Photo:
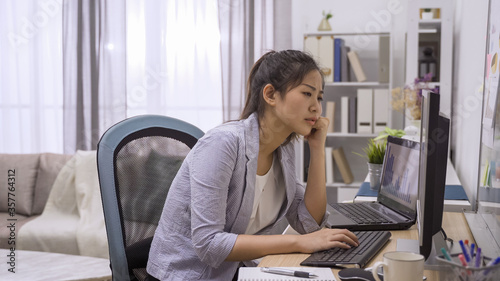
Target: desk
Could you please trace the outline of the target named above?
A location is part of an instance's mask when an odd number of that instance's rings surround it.
[[[451,212],[445,212],[443,216],[443,228],[448,236],[456,242],[455,245],[458,245],[458,241],[468,239],[472,243],[474,240],[463,213]],[[263,267],[290,266],[300,266],[300,262],[309,256],[308,254],[284,254],[280,255],[270,255],[263,258],[259,265]],[[389,251],[396,251],[397,239],[409,239],[418,240],[418,232],[415,225],[408,230],[391,231],[392,235],[390,241],[370,262],[367,266],[372,266],[375,262],[383,260],[383,253]],[[439,280],[439,272],[429,270],[425,270],[423,274],[427,277],[427,281],[435,281]],[[338,273],[339,269],[331,269],[338,280]],[[455,249],[452,253],[456,253],[456,247]]]
[[[0,280],[28,280],[32,281],[53,280],[74,280],[97,281],[106,281],[111,280],[111,272],[108,259],[46,252],[15,250],[15,273],[8,272],[10,265],[8,265],[10,250],[4,249],[0,249]]]

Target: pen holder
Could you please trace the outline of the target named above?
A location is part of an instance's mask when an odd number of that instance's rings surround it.
[[[473,264],[469,266],[463,266],[458,257],[459,254],[453,254],[449,257],[451,257],[452,261],[449,261],[441,255],[436,257],[440,265],[440,276],[439,280],[444,281],[495,281],[500,280],[500,264],[492,266],[486,266],[492,259],[488,257],[483,257],[479,267],[475,267]],[[472,260],[475,261],[475,255]]]

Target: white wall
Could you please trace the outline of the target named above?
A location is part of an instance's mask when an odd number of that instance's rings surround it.
[[[454,152],[454,157],[453,161],[458,175],[470,199],[472,199],[475,207],[476,192],[478,181],[480,141],[479,136],[481,132],[482,92],[482,87],[484,72],[488,10],[488,0],[473,1],[461,0],[456,3],[455,18],[454,47],[453,100],[452,133],[452,141],[451,145]]]
[[[479,153],[479,141],[482,94],[481,89],[484,65],[488,0],[469,1],[465,0],[457,0],[455,8],[454,35],[453,96],[452,134],[451,147],[453,155],[453,161],[458,175],[471,201],[475,204],[478,175]],[[405,37],[406,29],[407,1],[397,0],[361,0],[363,1],[323,0],[310,1],[304,0],[292,0],[292,46],[296,49],[303,49],[303,33],[315,33],[321,19],[323,10],[332,12],[333,16],[330,23],[334,32],[344,32],[379,31],[384,32],[393,31],[393,87],[402,86],[404,82]],[[384,24],[388,14],[393,22],[389,25]],[[396,123],[393,127],[398,128],[400,124]]]

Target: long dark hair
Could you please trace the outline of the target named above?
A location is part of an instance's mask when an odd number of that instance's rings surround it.
[[[318,65],[311,56],[301,51],[295,50],[285,50],[281,51],[270,51],[263,55],[252,67],[247,83],[247,95],[245,105],[239,119],[248,118],[253,112],[257,112],[259,121],[263,117],[265,106],[265,102],[263,98],[262,91],[267,84],[271,84],[275,90],[279,92],[282,99],[289,90],[299,86],[305,77],[310,71],[317,70],[323,76]],[[295,133],[292,133],[287,139],[285,143],[287,143],[295,137]],[[324,87],[324,78],[322,87]]]

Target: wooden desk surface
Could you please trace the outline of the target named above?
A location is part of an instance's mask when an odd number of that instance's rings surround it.
[[[469,228],[463,213],[449,212],[445,212],[443,218],[443,228],[449,238],[453,239],[457,245],[459,240],[464,240],[468,239],[471,243],[474,242],[472,234]],[[415,224],[409,230],[391,231],[392,235],[390,242],[373,258],[367,266],[368,267],[372,266],[375,262],[383,260],[383,253],[389,251],[396,251],[397,239],[409,239],[418,240],[418,232]],[[285,254],[281,255],[271,255],[264,257],[259,266],[265,267],[288,266],[300,266],[300,262],[307,258],[309,254]],[[439,274],[437,271],[425,270],[423,274],[427,277],[427,281],[439,280]],[[340,269],[332,269],[335,276],[339,279],[337,274]]]

